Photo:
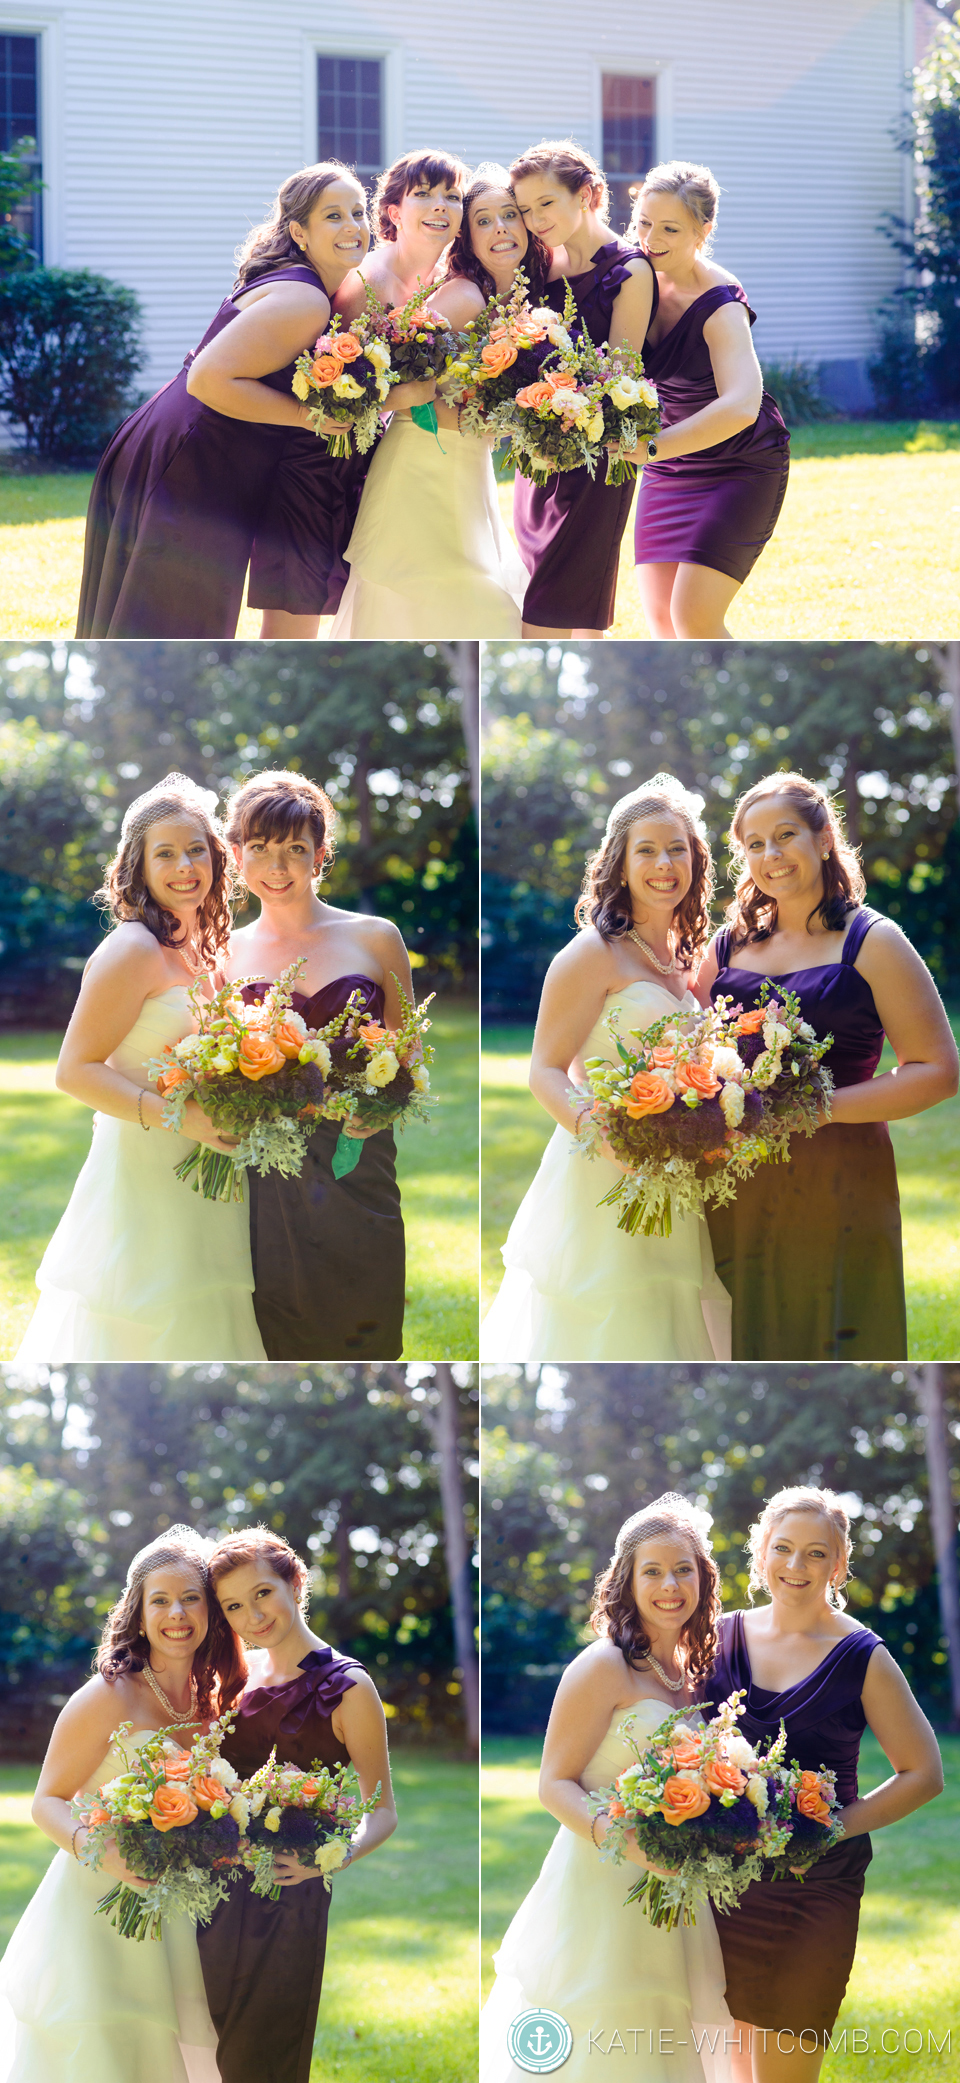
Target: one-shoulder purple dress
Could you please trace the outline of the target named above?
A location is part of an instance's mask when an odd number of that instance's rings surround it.
[[[707,1212],[717,1272],[733,1299],[733,1358],[742,1361],[897,1361],[908,1357],[899,1198],[893,1148],[886,1123],[831,1124],[791,1141],[789,1163],[764,1165],[738,1187],[735,1201]],[[853,965],[866,935],[881,915],[864,905],[852,912],[840,960],[769,979],[798,995],[802,1014],[820,1038],[835,1037],[824,1060],[838,1088],[873,1078],[885,1038],[869,984]],[[711,992],[749,1011],[758,1004],[764,976],[745,967],[727,967],[732,932],[726,928],[717,938],[718,975]]]
[[[735,2019],[765,2029],[819,2034],[831,2030],[840,2008],[854,1959],[865,1872],[873,1853],[868,1834],[843,1840],[814,1865],[805,1879],[754,1882],[740,1898],[739,1908],[716,1920],[726,1973],[726,2001]],[[741,1612],[722,1618],[717,1658],[706,1686],[706,1699],[717,1706],[734,1691],[746,1689],[746,1712],[737,1726],[749,1742],[776,1738],[782,1717],[787,1729],[787,1755],[807,1771],[834,1770],[840,1804],[846,1806],[858,1798],[857,1770],[860,1742],[867,1723],[860,1700],[869,1661],[882,1638],[863,1627],[840,1640],[811,1675],[777,1695],[754,1684]]]
[[[356,517],[367,458],[332,459],[320,439],[303,428],[242,421],[217,412],[189,394],[186,375],[195,356],[239,315],[235,296],[225,298],[197,349],[188,355],[180,372],[120,426],[100,460],[88,511],[77,633],[78,637],[234,637],[250,562],[249,606],[311,615],[335,613],[347,579],[342,553]],[[270,279],[320,284],[313,268],[296,265],[277,269]],[[294,364],[260,378],[267,386],[290,396]]]
[[[765,391],[755,424],[706,449],[643,466],[635,520],[636,564],[680,562],[710,567],[742,583],[773,533],[785,495],[789,466],[789,434],[773,398]],[[658,389],[664,431],[715,401],[718,394],[703,326],[715,310],[732,301],[745,306],[752,326],[756,319],[739,284],[713,286],[693,302],[667,334],[645,347],[645,373]]]
[[[518,475],[514,485],[513,519],[520,554],[532,577],[523,602],[524,623],[550,628],[607,628],[613,623],[620,546],[633,500],[634,483],[608,487],[602,463],[593,480],[586,469],[556,474],[541,487]],[[593,342],[601,346],[608,338],[614,302],[630,271],[627,263],[645,259],[639,248],[614,238],[593,254],[588,271],[569,279],[581,321]],[[546,286],[544,301],[557,311],[563,311],[567,282],[560,278]],[[653,314],[657,310],[658,292],[654,273]]]
[[[255,1312],[268,1360],[307,1361],[392,1360],[402,1356],[405,1267],[405,1240],[396,1170],[394,1131],[388,1127],[363,1140],[356,1168],[338,1180],[331,1165],[340,1130],[336,1122],[321,1121],[312,1135],[299,1176],[248,1173]],[[308,997],[294,991],[291,1003],[309,1027],[319,1027],[343,1010],[353,992],[361,992],[359,1018],[383,1021],[383,988],[363,975],[344,975]],[[260,1003],[269,983],[246,984],[242,994],[247,1003]]]
[[[330,1896],[320,1877],[283,1889],[278,1903],[253,1895],[248,1875],[231,1884],[229,1899],[219,1904],[209,1925],[196,1928],[208,2006],[218,2037],[217,2059],[223,2083],[308,2083],[323,1973]],[[299,1666],[299,1675],[279,1686],[248,1689],[234,1712],[235,1729],[222,1745],[223,1755],[244,1778],[261,1768],[275,1744],[278,1763],[308,1768],[318,1761],[330,1766],[349,1763],[349,1753],[332,1732],[331,1715],[364,1666],[327,1648],[309,1653]]]

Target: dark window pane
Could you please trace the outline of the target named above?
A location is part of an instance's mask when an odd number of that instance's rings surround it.
[[[0,35],[0,150],[8,150],[23,138],[39,139],[39,37]],[[11,214],[11,221],[41,259],[42,219],[41,196],[27,197]],[[41,174],[39,158],[35,152],[28,163],[33,174],[39,179]]]
[[[381,60],[320,53],[317,72],[318,152],[321,158],[334,157],[356,167],[359,176],[369,183],[380,171],[382,163],[383,129],[383,69]]]
[[[604,75],[602,84],[603,140],[602,160],[611,191],[611,219],[616,229],[622,232],[627,229],[632,209],[630,187],[638,183],[656,160],[655,108],[656,104],[656,81],[649,77],[614,74]]]

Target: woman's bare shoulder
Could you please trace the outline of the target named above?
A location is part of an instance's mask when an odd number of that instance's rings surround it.
[[[116,975],[119,969],[124,968],[146,977],[155,971],[159,974],[164,972],[163,953],[156,938],[147,926],[138,921],[123,921],[114,927],[87,961],[84,974],[99,981]]]
[[[552,977],[568,981],[581,980],[585,983],[602,980],[611,970],[611,953],[609,944],[592,924],[580,930],[551,961],[547,974]]]

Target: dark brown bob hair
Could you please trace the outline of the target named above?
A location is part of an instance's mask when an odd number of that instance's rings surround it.
[[[807,925],[819,915],[828,931],[841,930],[851,909],[859,908],[865,897],[865,883],[857,852],[847,843],[836,803],[824,788],[795,771],[768,775],[744,793],[737,803],[728,836],[732,869],[737,878],[735,896],[725,913],[732,930],[732,948],[767,938],[776,929],[778,908],[775,900],[758,889],[751,875],[743,842],[744,820],[752,807],[769,796],[784,795],[790,802],[795,813],[828,849],[823,865],[823,896],[808,916]]]
[[[699,1596],[696,1610],[681,1632],[680,1641],[686,1651],[688,1676],[696,1684],[708,1677],[716,1655],[721,1604],[719,1573],[696,1517],[684,1499],[670,1494],[638,1512],[620,1529],[613,1558],[596,1580],[590,1623],[594,1633],[614,1642],[631,1668],[637,1668],[649,1654],[650,1642],[633,1595],[633,1572],[638,1547],[645,1541],[656,1539],[681,1539],[689,1542],[699,1567]]]
[[[353,169],[335,159],[300,169],[280,186],[270,217],[252,229],[236,252],[237,276],[234,285],[235,292],[277,269],[294,264],[310,266],[310,262],[295,241],[290,230],[291,222],[306,223],[325,189],[337,181],[347,179],[355,183],[362,194],[362,185]]]
[[[209,1578],[218,1612],[231,1637],[236,1668],[242,1673],[240,1686],[246,1682],[248,1667],[241,1637],[234,1633],[219,1604],[216,1591],[222,1579],[232,1571],[250,1564],[265,1566],[290,1586],[306,1620],[309,1604],[309,1567],[284,1538],[260,1523],[254,1527],[231,1532],[213,1545],[208,1561]]]
[[[184,945],[180,918],[157,902],[147,888],[143,868],[146,839],[151,827],[164,818],[189,817],[200,825],[206,838],[213,872],[212,888],[197,913],[197,951],[202,961],[213,962],[229,936],[231,925],[229,902],[233,887],[232,865],[212,807],[215,797],[183,775],[174,771],[130,805],[123,819],[119,847],[93,900],[107,909],[114,924],[136,921],[144,924],[162,946],[174,948]]]
[[[372,213],[379,238],[387,242],[397,242],[397,229],[389,216],[390,207],[399,205],[407,194],[422,184],[432,187],[442,181],[466,189],[471,179],[470,169],[453,154],[428,149],[403,155],[380,175],[374,191]]]
[[[509,186],[514,187],[518,179],[525,179],[538,173],[554,175],[573,195],[586,183],[590,182],[593,205],[603,220],[608,219],[610,202],[609,191],[604,173],[591,153],[570,138],[559,140],[544,140],[520,155],[512,162],[509,171]]]
[[[499,188],[511,193],[511,181],[506,169],[496,162],[484,162],[477,169],[464,197],[461,227],[448,251],[443,279],[464,278],[474,281],[487,300],[495,294],[496,285],[492,276],[479,260],[473,248],[470,209],[485,193]],[[551,257],[540,240],[526,230],[527,246],[521,264],[530,286],[530,302],[540,303],[547,281]]]
[[[194,1572],[207,1600],[208,1631],[193,1660],[193,1676],[196,1684],[198,1719],[208,1719],[230,1707],[243,1685],[237,1682],[238,1664],[235,1639],[213,1594],[208,1562],[211,1545],[187,1525],[175,1525],[139,1551],[131,1561],[123,1593],[106,1619],[94,1666],[108,1684],[142,1671],[149,1658],[149,1644],[143,1625],[143,1601],[148,1578],[155,1571],[167,1568],[187,1568]]]
[[[335,849],[336,812],[327,794],[321,787],[304,776],[288,770],[274,770],[251,777],[229,800],[226,812],[225,835],[230,844],[239,847],[253,839],[279,841],[292,837],[305,825],[309,826],[316,850],[323,855],[318,873],[322,876],[332,865]]]
[[[675,816],[688,835],[693,863],[691,887],[676,909],[674,919],[676,957],[681,966],[689,969],[710,933],[709,909],[714,889],[714,871],[709,847],[697,811],[696,802],[671,775],[659,774],[616,802],[609,815],[603,841],[596,853],[588,859],[583,887],[574,912],[580,929],[593,925],[606,941],[624,936],[632,926],[632,902],[623,871],[630,830],[640,820],[663,814]]]

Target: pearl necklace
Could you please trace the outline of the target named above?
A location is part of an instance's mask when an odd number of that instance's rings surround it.
[[[631,926],[624,937],[634,942],[641,950],[657,971],[664,975],[677,974],[677,964],[674,956],[668,964],[663,963],[654,952],[640,936],[635,927]]]
[[[677,1692],[683,1688],[686,1682],[686,1673],[682,1674],[680,1678],[675,1680],[669,1677],[649,1648],[645,1655],[646,1662],[650,1665],[666,1688],[672,1692]]]
[[[149,1661],[142,1666],[142,1673],[151,1689],[170,1717],[170,1725],[177,1727],[185,1727],[196,1722],[197,1718],[195,1682],[191,1676],[191,1709],[185,1714],[178,1712],[161,1687],[152,1672]]]

